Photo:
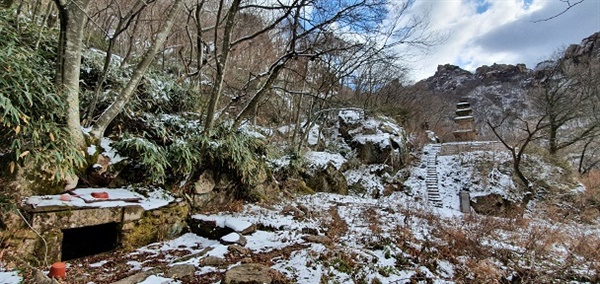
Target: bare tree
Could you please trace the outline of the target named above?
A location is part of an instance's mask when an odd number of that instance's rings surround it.
[[[111,64],[115,46],[120,35],[124,33],[136,20],[136,19],[146,7],[156,0],[139,0],[134,2],[133,6],[128,9],[118,1],[112,0],[109,6],[112,10],[116,10],[116,17],[118,18],[116,26],[113,29],[112,25],[107,25],[104,36],[108,41],[108,46],[106,49],[106,54],[102,71],[95,88],[93,97],[87,112],[86,123],[88,126],[92,124],[93,120],[93,116],[96,110],[96,106],[99,98],[104,86]],[[107,18],[114,19],[114,14],[112,14]]]
[[[585,141],[579,155],[578,172],[582,175],[586,175],[594,169],[600,167],[600,145],[599,141],[597,141],[596,137],[592,137]]]
[[[511,153],[513,162],[513,169],[518,178],[527,189],[527,194],[524,201],[527,203],[533,197],[534,189],[530,181],[523,173],[521,169],[521,164],[524,158],[524,154],[528,146],[534,141],[540,139],[540,132],[544,130],[547,126],[544,122],[546,117],[544,116],[538,118],[532,122],[515,117],[514,121],[520,124],[517,128],[513,128],[508,131],[517,131],[517,138],[516,136],[512,143],[500,130],[501,127],[508,127],[504,125],[507,121],[508,116],[505,116],[499,123],[495,124],[488,120],[486,123],[491,129],[494,134],[500,141]]]
[[[566,0],[557,0],[565,4],[566,6],[563,10],[551,16],[533,21],[535,23],[543,22],[552,20],[568,12],[569,10],[585,1],[586,0],[578,0],[574,1]]]
[[[149,50],[148,49],[138,64],[133,72],[133,74],[126,86],[120,93],[115,100],[100,116],[94,125],[91,133],[92,137],[99,139],[103,136],[105,131],[108,126],[123,109],[125,105],[129,100],[149,66],[154,59],[156,55],[163,46],[172,28],[176,17],[181,9],[183,0],[176,0],[173,5],[161,29],[157,35],[155,40]]]
[[[558,60],[555,67],[547,71],[540,84],[530,93],[533,103],[534,111],[543,116],[548,127],[544,130],[545,138],[548,143],[548,152],[554,156],[561,150],[592,137],[600,135],[600,121],[594,117],[600,105],[597,94],[600,82],[597,78],[597,72],[591,67],[570,67]]]

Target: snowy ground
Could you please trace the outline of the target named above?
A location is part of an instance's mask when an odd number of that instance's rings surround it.
[[[250,222],[258,225],[259,230],[247,236],[247,253],[231,252],[227,245],[188,233],[172,241],[152,244],[129,253],[120,252],[90,257],[71,262],[68,271],[71,279],[80,279],[80,283],[108,283],[150,268],[165,267],[186,263],[196,266],[194,279],[176,280],[167,278],[159,271],[141,283],[218,283],[226,269],[244,262],[254,262],[266,264],[282,273],[293,283],[488,283],[499,282],[544,283],[564,283],[566,278],[572,283],[591,283],[600,280],[599,228],[595,225],[582,225],[568,222],[558,223],[543,219],[532,209],[521,219],[505,219],[459,213],[458,192],[468,185],[475,196],[493,192],[510,197],[515,187],[504,167],[506,155],[497,153],[475,152],[457,155],[437,157],[438,188],[442,197],[442,207],[435,207],[427,200],[426,173],[426,156],[412,168],[411,177],[404,183],[405,189],[377,199],[321,193],[297,197],[275,204],[247,204],[242,211],[195,217],[215,219],[220,223],[237,223]],[[14,272],[0,272],[0,283],[18,283]],[[486,171],[474,161],[488,159]],[[478,171],[487,172],[484,179]],[[423,152],[431,150],[428,145]]]

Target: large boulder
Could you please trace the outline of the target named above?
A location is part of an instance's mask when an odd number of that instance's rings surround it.
[[[388,164],[397,167],[404,163],[404,154],[409,151],[405,151],[405,132],[392,119],[385,117],[368,116],[361,110],[348,109],[339,112],[339,133],[356,154],[356,158],[363,163],[368,164]]]
[[[342,172],[330,163],[324,168],[316,171],[312,174],[305,177],[307,186],[308,186],[315,191],[320,192],[324,192],[341,194],[348,195],[348,184],[346,179]]]
[[[277,279],[280,274],[276,271],[263,264],[251,263],[247,263],[236,266],[228,270],[225,274],[222,283],[227,284],[263,284],[278,283]]]
[[[496,193],[485,195],[471,198],[471,207],[479,214],[500,217],[506,217],[510,218],[520,216],[524,213],[524,207],[520,204],[516,202],[511,201]]]

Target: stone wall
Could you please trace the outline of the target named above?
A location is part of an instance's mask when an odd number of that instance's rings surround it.
[[[31,208],[24,209],[26,219],[36,231],[40,233],[46,243],[19,218],[14,218],[13,223],[14,228],[5,232],[11,240],[10,246],[23,258],[34,263],[41,264],[45,256],[48,263],[62,260],[62,250],[63,230],[117,222],[119,231],[118,236],[118,248],[129,250],[154,242],[177,237],[186,227],[186,220],[189,209],[187,203],[183,201],[174,201],[165,206],[146,211],[142,206],[136,205],[119,207],[97,208],[67,208],[63,207],[47,208],[37,211]]]
[[[466,152],[481,151],[502,151],[507,150],[502,143],[497,141],[475,141],[473,142],[463,142],[447,143],[443,143],[440,150],[439,155],[443,156],[448,155],[456,155],[460,153]]]

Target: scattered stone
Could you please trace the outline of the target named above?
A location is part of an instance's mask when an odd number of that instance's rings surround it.
[[[251,251],[248,249],[236,244],[235,244],[228,246],[228,251],[233,254],[240,255],[246,255],[250,254]]]
[[[498,194],[493,193],[488,195],[480,196],[472,198],[470,204],[474,211],[479,214],[500,217],[506,217],[510,218],[518,216],[522,216],[524,210],[522,205],[504,198]]]
[[[171,267],[166,271],[164,275],[168,278],[179,279],[189,276],[193,276],[194,275],[196,270],[194,266],[190,264],[182,264],[180,265],[176,265]]]
[[[333,242],[330,238],[326,236],[310,235],[304,235],[306,236],[302,236],[302,239],[308,242],[317,243],[319,243],[329,247],[333,246]]]
[[[199,252],[186,255],[172,261],[171,264],[181,262],[187,261],[187,260],[201,256],[205,254],[213,249],[213,247],[206,247],[206,248]]]
[[[334,193],[346,195],[348,194],[348,183],[345,177],[342,172],[335,167],[331,162],[323,169],[317,170],[315,173],[307,177],[306,178],[306,184],[315,191]]]
[[[255,232],[257,228],[255,224],[246,221],[233,219],[228,219],[224,222],[225,227],[232,229],[232,230],[241,234],[244,235],[250,234]]]
[[[216,183],[213,177],[213,175],[212,171],[206,171],[202,173],[198,179],[194,184],[194,193],[199,194],[205,194],[211,192],[215,187]]]
[[[55,279],[53,279],[49,277],[44,273],[41,271],[37,269],[35,269],[33,277],[33,281],[34,283],[43,284],[57,284],[61,283],[59,282]]]
[[[241,246],[245,246],[247,242],[246,238],[240,234],[236,232],[234,232],[220,238],[220,242],[225,245],[237,244]]]
[[[302,228],[301,232],[304,234],[317,235],[319,234],[319,230],[314,228],[304,227],[306,228]]]
[[[306,206],[302,204],[298,204],[297,207],[297,208],[303,212],[307,215],[309,215],[310,211]]]
[[[138,283],[143,281],[150,276],[156,274],[158,270],[152,269],[151,270],[145,271],[140,272],[120,280],[112,283],[113,284],[125,284]]]
[[[201,266],[208,266],[219,267],[224,265],[225,264],[225,260],[221,258],[214,256],[207,256],[207,257],[200,259],[199,264]]]
[[[227,284],[268,284],[272,283],[272,279],[270,275],[271,268],[262,264],[251,263],[247,263],[232,268],[225,273],[222,283]]]
[[[222,228],[218,226],[216,221],[212,220],[205,220],[198,218],[189,218],[188,222],[190,229],[193,233],[199,236],[207,238],[213,240],[217,240],[227,234],[231,233],[232,230],[229,228]]]
[[[282,209],[281,213],[285,215],[290,215],[294,217],[295,219],[304,217],[306,215],[304,212],[297,208],[291,205],[287,205]]]

